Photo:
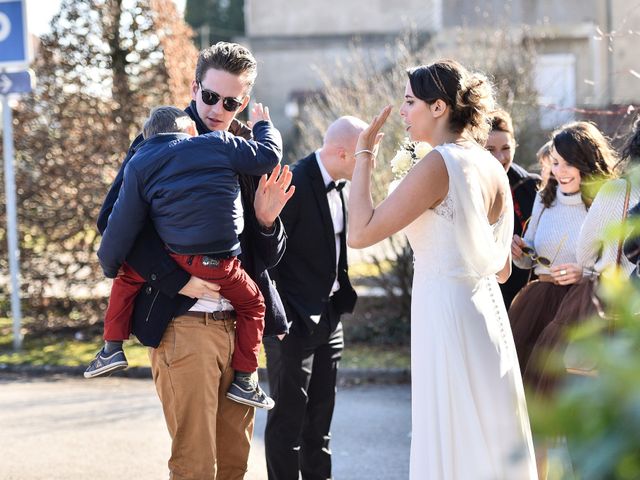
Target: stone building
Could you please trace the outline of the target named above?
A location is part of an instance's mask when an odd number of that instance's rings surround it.
[[[260,64],[260,75],[253,95],[270,106],[274,120],[286,136],[291,133],[298,98],[306,92],[318,90],[322,85],[318,71],[330,76],[337,62],[347,58],[354,40],[366,47],[373,58],[379,58],[383,69],[389,45],[403,32],[413,28],[445,52],[455,44],[455,38],[463,30],[467,33],[489,29],[512,29],[522,31],[534,42],[537,55],[533,74],[541,110],[540,120],[542,128],[550,128],[575,116],[575,109],[618,109],[621,113],[628,105],[640,102],[640,62],[636,56],[640,40],[640,3],[626,0],[454,0],[406,0],[402,3],[385,0],[331,0],[300,2],[280,0],[245,0],[246,38]]]

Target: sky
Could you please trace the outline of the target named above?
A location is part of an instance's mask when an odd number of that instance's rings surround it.
[[[49,23],[51,19],[58,11],[60,6],[61,0],[26,0],[28,29],[30,34],[40,35],[47,32],[49,28]],[[174,0],[180,11],[184,11],[184,5],[186,0]]]

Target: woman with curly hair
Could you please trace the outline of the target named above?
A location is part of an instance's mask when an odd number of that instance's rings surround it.
[[[525,383],[535,386],[536,393],[549,396],[563,376],[552,364],[554,358],[548,354],[554,352],[562,354],[567,340],[566,336],[569,328],[596,316],[604,317],[603,303],[597,296],[597,281],[602,274],[609,269],[616,267],[629,276],[635,267],[633,261],[626,258],[623,251],[623,240],[607,234],[608,227],[625,220],[629,205],[635,205],[640,199],[640,172],[637,165],[640,160],[640,120],[635,127],[635,134],[630,137],[623,151],[618,167],[627,167],[627,173],[621,178],[615,178],[605,183],[599,191],[592,204],[583,223],[578,240],[576,256],[583,271],[583,278],[567,294],[552,321],[544,330],[537,341],[529,361],[524,371]]]
[[[513,301],[509,314],[521,368],[526,367],[532,349],[541,333],[554,317],[561,302],[570,287],[582,279],[584,269],[577,257],[579,239],[582,226],[602,180],[610,177],[618,158],[606,139],[593,124],[586,122],[578,122],[569,124],[554,132],[551,151],[552,175],[543,189],[538,193],[531,218],[523,238],[515,235],[512,244],[512,253],[517,266],[534,270],[539,279],[529,283]]]
[[[533,268],[538,279],[529,283],[515,298],[509,310],[509,314],[520,365],[524,375],[525,386],[535,393],[539,381],[525,372],[536,371],[530,365],[533,350],[545,329],[555,318],[572,288],[582,280],[585,270],[578,257],[578,248],[581,229],[598,190],[603,181],[611,176],[618,157],[607,140],[593,124],[586,122],[576,122],[566,125],[553,133],[550,153],[552,174],[543,189],[538,193],[529,225],[523,238],[515,235],[512,244],[513,262],[521,268]],[[546,478],[546,446],[540,445],[537,450],[539,478]]]

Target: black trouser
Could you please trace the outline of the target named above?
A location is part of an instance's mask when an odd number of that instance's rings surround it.
[[[332,331],[330,325],[336,325],[335,317],[331,322],[326,312],[311,335],[300,335],[295,329],[280,342],[277,338],[269,337],[264,339],[270,390],[270,394],[275,401],[275,407],[269,411],[265,434],[265,451],[269,480],[298,480],[301,471],[303,480],[324,480],[331,479],[330,427],[335,403],[336,379],[338,364],[344,347],[342,324],[338,322],[336,328]]]

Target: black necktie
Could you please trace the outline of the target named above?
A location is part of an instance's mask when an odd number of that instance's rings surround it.
[[[337,183],[337,184],[333,181],[331,181],[326,187],[326,191],[327,193],[333,190],[334,189],[338,192],[339,192],[343,189],[346,184],[346,181],[342,181]]]

